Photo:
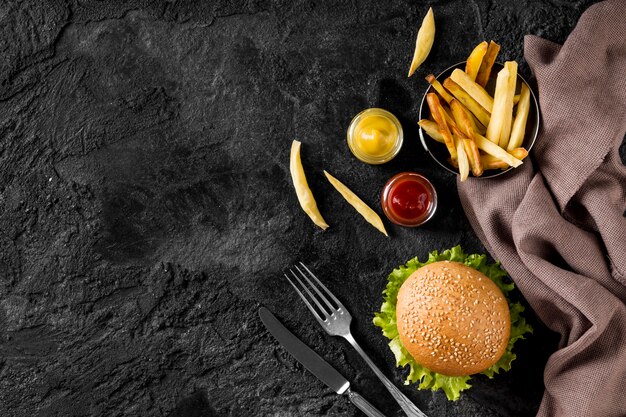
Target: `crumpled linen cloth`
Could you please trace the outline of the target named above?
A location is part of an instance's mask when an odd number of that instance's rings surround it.
[[[626,417],[626,168],[621,162],[618,149],[626,134],[626,0],[608,0],[591,6],[583,15],[563,46],[532,36],[525,37],[525,57],[536,77],[542,118],[540,132],[530,157],[522,166],[505,175],[491,179],[470,179],[458,185],[461,202],[473,228],[494,258],[500,260],[538,316],[548,327],[561,334],[560,347],[549,359],[544,372],[545,391],[538,416],[563,416]]]

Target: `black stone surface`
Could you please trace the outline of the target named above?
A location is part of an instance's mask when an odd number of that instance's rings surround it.
[[[282,271],[298,260],[307,261],[353,313],[355,336],[386,373],[400,386],[406,371],[396,369],[383,337],[371,323],[390,269],[412,257],[460,243],[469,251],[485,251],[465,220],[456,192],[454,177],[441,171],[421,150],[417,138],[417,105],[426,86],[423,77],[464,59],[477,42],[491,38],[502,44],[502,59],[517,59],[524,76],[531,76],[522,56],[523,34],[531,33],[562,43],[591,0],[293,2],[289,1],[156,1],[24,0],[0,2],[0,391],[1,416],[241,416],[360,415],[346,398],[336,396],[295,362],[264,330],[256,313],[263,304],[352,381],[354,388],[391,417],[399,415],[398,407],[357,354],[342,341],[325,335],[281,277]],[[448,402],[442,394],[401,389],[430,416],[534,416],[542,396],[542,368],[559,340],[529,314],[536,334],[519,344],[519,356],[512,371],[495,379],[475,378],[474,387],[457,402]],[[364,222],[324,180],[321,169],[330,171],[376,208],[381,187],[393,173],[414,169],[430,177],[439,191],[440,205],[436,217],[419,230],[388,226],[392,236],[388,240]],[[405,145],[398,158],[382,167],[366,166],[352,157],[345,143],[345,131],[352,116],[365,107],[383,107],[397,114],[405,129]],[[288,172],[289,145],[294,138],[303,141],[303,163],[320,207],[331,227],[325,233],[317,229],[299,208]],[[432,55],[412,79],[405,78],[417,29],[429,5],[434,7],[438,31]]]

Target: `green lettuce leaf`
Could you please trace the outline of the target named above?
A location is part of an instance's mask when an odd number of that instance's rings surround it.
[[[401,367],[409,366],[409,373],[405,381],[406,386],[412,383],[418,384],[418,389],[436,391],[440,389],[444,392],[449,400],[458,400],[461,392],[471,387],[469,383],[471,376],[447,376],[432,371],[418,364],[406,350],[399,339],[396,321],[396,306],[398,291],[406,279],[414,272],[421,267],[434,262],[446,260],[460,262],[481,272],[491,279],[502,291],[509,301],[509,306],[511,317],[511,335],[506,351],[496,364],[481,373],[491,378],[502,370],[506,371],[510,370],[512,361],[516,358],[513,348],[516,341],[524,338],[525,333],[532,333],[532,328],[521,314],[525,308],[519,303],[510,301],[508,295],[514,288],[514,284],[505,282],[506,272],[499,263],[488,263],[486,255],[475,254],[467,255],[458,245],[441,253],[433,250],[425,262],[420,262],[417,257],[393,270],[389,276],[387,285],[383,293],[384,301],[379,312],[375,313],[373,323],[382,329],[383,335],[390,340],[389,346],[396,360],[396,366]]]

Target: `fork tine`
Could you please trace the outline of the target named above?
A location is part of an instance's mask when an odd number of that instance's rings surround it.
[[[309,289],[293,271],[294,270],[289,270],[295,279],[300,285],[301,289],[303,289],[309,296],[312,301],[316,304],[319,309],[318,313],[308,300],[301,291],[297,291],[301,297],[305,302],[311,311],[315,313],[318,318],[319,316],[321,321],[326,321],[326,317],[328,313],[320,303],[317,298],[313,295]],[[292,281],[292,285],[295,287]]]
[[[336,308],[330,302],[326,296],[320,292],[319,288],[307,277],[305,273],[303,273],[297,265],[294,265],[295,268],[319,296],[324,302],[327,305],[331,312],[333,312]]]
[[[315,310],[308,300],[300,290],[285,273],[284,275],[285,277],[289,282],[295,290],[311,312],[318,321],[322,322],[325,320],[320,317],[319,313]]]
[[[300,265],[306,270],[319,286],[321,286],[337,305],[338,309],[342,309],[346,310],[342,303],[338,300],[330,290],[323,284],[321,282],[311,271],[306,265],[301,262],[300,261]]]

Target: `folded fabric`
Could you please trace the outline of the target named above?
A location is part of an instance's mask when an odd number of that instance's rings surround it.
[[[470,179],[458,185],[461,201],[472,226],[494,258],[500,259],[536,313],[547,326],[561,335],[560,349],[550,357],[544,373],[545,393],[538,415],[572,417],[582,416],[607,417],[626,415],[626,186],[626,168],[621,162],[618,150],[626,134],[626,0],[608,0],[591,6],[582,17],[563,46],[532,36],[525,37],[525,57],[536,77],[542,117],[540,132],[530,158],[522,166],[503,176],[492,179]]]

